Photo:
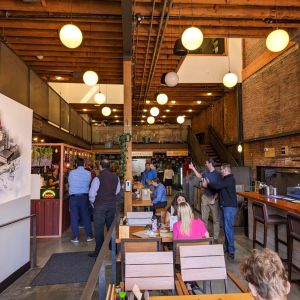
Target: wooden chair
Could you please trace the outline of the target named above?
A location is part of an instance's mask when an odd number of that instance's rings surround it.
[[[115,298],[115,285],[113,284],[109,284],[107,290],[106,296],[106,300],[114,300]]]
[[[132,290],[134,284],[137,284],[141,290],[172,290],[174,294],[175,283],[174,277],[173,254],[170,250],[170,252],[131,252],[125,253],[125,290],[127,291]]]
[[[211,280],[224,280],[225,293],[227,293],[227,276],[231,279],[242,292],[247,292],[247,289],[243,287],[243,286],[233,274],[229,272],[226,272],[226,268],[223,247],[220,243],[215,245],[204,245],[184,246],[180,246],[180,254],[181,274],[181,278],[177,276],[178,280],[182,285],[181,281],[185,282],[194,281],[204,281],[204,292],[206,292],[206,281],[210,281],[210,289],[212,294]]]
[[[173,251],[174,261],[174,265],[179,265],[180,263],[180,246],[184,246],[201,245],[209,245],[213,244],[213,239],[211,236],[210,238],[196,239],[189,239],[173,240]]]
[[[140,239],[122,239],[121,244],[121,252],[120,250],[121,255],[121,259],[122,277],[122,281],[124,281],[124,276],[125,258],[125,254],[129,252],[153,252],[157,251],[157,252],[161,250],[161,238],[156,238],[146,239],[142,238]]]

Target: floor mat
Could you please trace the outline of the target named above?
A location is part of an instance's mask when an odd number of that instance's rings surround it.
[[[52,255],[46,264],[34,279],[31,284],[32,286],[51,285],[57,284],[76,283],[86,282],[95,262],[95,258],[88,257],[88,252],[68,252],[66,253],[56,253]]]

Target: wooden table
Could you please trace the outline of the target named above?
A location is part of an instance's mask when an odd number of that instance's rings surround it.
[[[153,204],[151,200],[132,200],[132,207],[148,207],[153,206]]]
[[[249,293],[235,293],[231,294],[213,294],[195,295],[191,295],[171,296],[150,296],[150,300],[254,300],[253,296]]]
[[[273,198],[262,195],[256,192],[237,192],[237,195],[244,197],[245,199],[249,199],[264,203],[269,206],[275,207],[275,208],[290,212],[294,212],[295,213],[300,214],[300,204],[293,203],[289,201],[278,199]]]
[[[129,238],[132,239],[139,239],[141,238],[132,234],[134,233],[145,230],[144,226],[130,226],[129,231],[130,229],[130,234]],[[171,237],[161,237],[163,243],[172,242],[173,242],[173,238]],[[118,229],[117,227],[116,238],[116,244],[121,243],[121,239],[118,238],[119,234],[118,233]],[[160,235],[156,236],[154,237],[160,237]],[[151,239],[151,237],[148,238]]]

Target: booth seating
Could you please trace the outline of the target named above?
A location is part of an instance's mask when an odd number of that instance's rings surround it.
[[[285,217],[275,214],[268,215],[266,204],[260,202],[254,201],[253,202],[252,206],[253,210],[253,248],[255,248],[256,244],[258,244],[263,247],[265,248],[267,247],[268,231],[268,226],[273,225],[274,225],[275,235],[275,251],[278,252],[278,246],[279,242],[285,245],[288,243],[278,238],[278,226],[281,225],[285,225],[287,224],[287,220]],[[264,234],[263,243],[262,243],[256,239],[256,226],[257,222],[258,222],[264,225]]]
[[[287,217],[288,223],[288,273],[288,277],[290,282],[294,282],[300,285],[300,279],[296,280],[292,280],[291,276],[292,270],[292,268],[296,266],[294,265],[293,264],[293,244],[294,240],[300,242],[300,216],[296,214],[288,213]]]

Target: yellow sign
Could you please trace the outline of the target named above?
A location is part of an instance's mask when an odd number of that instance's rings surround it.
[[[167,156],[188,156],[188,150],[173,150],[171,151],[167,151]]]
[[[42,199],[55,199],[56,197],[55,191],[49,189],[45,190],[42,194]]]
[[[275,148],[264,148],[264,157],[268,158],[275,157]]]
[[[151,151],[133,151],[132,154],[132,156],[137,157],[142,157],[147,156],[151,157],[153,156],[153,152]]]

